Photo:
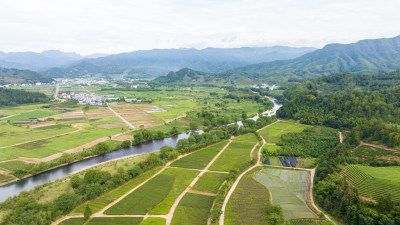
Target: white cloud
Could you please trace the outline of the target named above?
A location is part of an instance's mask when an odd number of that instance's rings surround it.
[[[97,53],[114,53],[142,49],[192,47],[200,48],[213,47],[267,46],[272,45],[308,46],[320,47],[331,42],[347,43],[367,38],[392,37],[400,34],[400,15],[397,11],[400,7],[400,1],[390,0],[377,1],[373,0],[253,0],[149,0],[143,1],[121,0],[0,0],[0,51],[40,51],[48,49],[59,49],[65,51],[74,51],[86,54]]]

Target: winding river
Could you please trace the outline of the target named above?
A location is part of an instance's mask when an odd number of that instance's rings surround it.
[[[167,145],[175,147],[178,140],[188,137],[195,134],[200,134],[204,132],[201,130],[191,133],[185,133],[172,137],[168,137],[160,140],[156,140],[149,142],[117,150],[97,156],[73,163],[44,172],[0,187],[0,202],[4,201],[9,197],[16,195],[23,191],[28,191],[39,185],[41,185],[47,182],[51,182],[60,179],[84,169],[95,166],[101,163],[130,156],[158,151],[162,146]],[[270,116],[275,115],[277,110],[282,106],[273,98],[269,98],[274,104],[274,112],[267,115]],[[240,126],[242,125],[241,121],[235,122]],[[255,120],[259,117],[257,116],[250,118]]]

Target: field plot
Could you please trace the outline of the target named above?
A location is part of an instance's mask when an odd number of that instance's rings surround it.
[[[5,148],[0,151],[0,161],[12,159],[15,159],[19,157],[36,158],[43,158],[54,154],[60,152],[74,148],[85,144],[103,137],[107,137],[121,132],[120,128],[103,129],[93,126],[86,126],[83,130],[78,132],[62,136],[39,141],[32,142],[12,147]]]
[[[23,170],[28,170],[33,167],[33,164],[29,164],[21,161],[15,160],[13,161],[9,161],[2,163],[0,163],[0,168],[3,168],[10,171]]]
[[[144,218],[136,217],[135,218],[129,217],[102,217],[104,218],[99,217],[97,218],[93,218],[86,224],[91,225],[107,225],[111,224],[120,225],[139,225],[143,219]]]
[[[165,225],[166,223],[166,219],[158,217],[149,217],[140,224],[142,225]]]
[[[13,107],[8,107],[0,108],[0,115],[4,115],[9,116],[14,115],[27,113],[27,112],[35,110],[39,110],[46,111],[40,107],[42,107],[43,106],[47,104],[23,104],[25,105],[21,105]],[[6,119],[2,119],[4,120],[8,120],[8,118]],[[10,116],[9,118],[11,118]]]
[[[269,224],[265,217],[269,204],[270,204],[269,193],[266,187],[258,182],[252,178],[252,172],[242,178],[239,183],[232,195],[226,207],[225,222],[226,225],[233,224]]]
[[[174,225],[184,225],[188,224],[193,225],[200,225],[207,224],[208,215],[214,201],[214,197],[212,196],[203,195],[191,193],[186,193],[180,202],[174,214],[171,224]]]
[[[182,169],[173,168],[167,169],[152,179],[107,210],[105,213],[109,215],[144,215],[151,210],[151,214],[167,214],[176,197],[185,189],[198,173],[198,171],[194,171]]]
[[[59,114],[52,116],[49,117],[52,118],[59,120],[63,120],[67,121],[69,119],[76,119],[85,118],[86,120],[86,116],[82,110],[76,110],[76,111],[61,113],[63,114]]]
[[[210,172],[206,172],[200,178],[197,183],[196,183],[192,189],[192,190],[210,193],[217,193],[222,184],[226,179],[228,175],[229,174]]]
[[[294,219],[296,220],[292,220],[288,221],[288,225],[332,225],[334,224],[330,222],[325,220],[320,220],[304,219]]]
[[[203,169],[213,158],[227,143],[229,141],[222,141],[222,142],[205,148],[197,151],[178,160],[171,164],[172,167],[193,168],[194,169]]]
[[[145,104],[124,104],[120,105],[112,105],[111,108],[128,121],[132,123],[135,127],[138,127],[142,125],[146,128],[162,124],[162,121],[158,119],[150,114],[144,111],[147,108],[151,109],[151,105]]]
[[[16,178],[14,178],[14,177],[1,174],[0,175],[0,183],[2,183],[10,181]]]
[[[230,170],[237,169],[241,168],[247,165],[247,164],[250,160],[250,153],[255,144],[256,143],[246,142],[241,142],[233,141],[228,147],[219,157],[213,164],[210,168],[210,170],[220,171],[224,171],[229,172]]]
[[[400,162],[400,151],[393,151],[379,148],[365,145],[362,145],[352,151],[352,156],[358,159],[359,160],[364,160],[368,161],[372,160],[376,160],[380,162],[399,160]]]
[[[236,141],[245,142],[254,143],[254,144],[258,142],[258,140],[257,136],[256,136],[252,133],[247,133],[249,134],[242,135],[235,138],[233,139]]]
[[[47,111],[40,109],[42,110],[37,110],[29,112],[24,113],[7,118],[7,120],[14,121],[22,120],[27,119],[38,119],[42,118],[47,117],[58,114],[60,112],[52,111]]]
[[[372,199],[376,200],[383,195],[390,194],[394,200],[400,200],[400,167],[374,167],[355,165],[350,165],[345,168],[342,173],[358,190],[361,196]]]
[[[263,136],[267,143],[278,143],[281,139],[281,135],[286,133],[293,132],[300,132],[304,130],[305,128],[310,127],[309,125],[299,124],[294,121],[284,120],[285,121],[280,121],[276,123],[261,130],[259,133]]]
[[[306,186],[308,174],[306,171],[290,170],[285,169],[269,168],[265,168],[255,174],[256,181],[257,180],[268,188],[272,195],[273,204],[279,204],[282,208],[285,219],[306,218],[315,218],[315,216],[309,209],[305,204],[305,200]]]
[[[82,225],[86,222],[85,218],[71,218],[69,219],[68,219],[60,223],[60,225]]]

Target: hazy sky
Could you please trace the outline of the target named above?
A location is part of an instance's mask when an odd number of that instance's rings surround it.
[[[115,53],[143,49],[192,47],[196,48],[217,47],[267,46],[277,45],[321,47],[331,42],[348,43],[367,38],[391,37],[400,35],[400,1],[395,0],[235,0],[93,0],[0,0],[0,51],[40,51],[48,49],[55,49],[78,52],[83,54],[104,53]]]

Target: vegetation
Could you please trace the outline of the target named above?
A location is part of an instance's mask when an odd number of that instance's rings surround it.
[[[192,189],[198,191],[209,193],[217,193],[220,188],[222,184],[226,179],[228,175],[228,174],[212,172],[206,172],[200,178],[197,183],[196,183]]]
[[[156,217],[148,217],[148,218],[144,220],[141,224],[142,225],[164,225],[166,224],[166,220],[164,218]]]
[[[86,220],[84,219],[86,218],[71,218],[69,219],[68,219],[64,221],[61,223],[59,224],[62,225],[80,225],[84,224]]]
[[[205,195],[190,193],[186,193],[180,202],[174,214],[171,224],[174,225],[182,225],[189,224],[198,225],[207,224],[208,215],[213,203],[214,197]]]
[[[21,104],[38,103],[45,103],[49,102],[49,99],[45,94],[36,92],[29,92],[21,90],[16,90],[10,89],[0,88],[0,107],[9,106],[13,106]]]
[[[48,77],[36,72],[29,70],[8,69],[0,67],[0,85],[3,85],[13,83],[27,83],[34,84],[38,82],[45,83],[50,83],[54,81],[52,78]]]
[[[128,225],[139,225],[143,219],[143,218],[120,217],[109,217],[105,218],[94,218],[90,220],[87,224],[90,225],[105,225],[109,224]]]
[[[250,153],[252,149],[256,143],[252,143],[240,142],[233,141],[228,147],[211,166],[210,170],[220,171],[224,171],[228,172],[232,170],[235,170],[245,168],[251,163],[250,154]]]
[[[361,145],[353,150],[350,156],[355,158],[357,163],[362,164],[373,166],[399,166],[400,164],[399,159],[400,161],[400,152],[396,151],[379,148],[365,145]]]

